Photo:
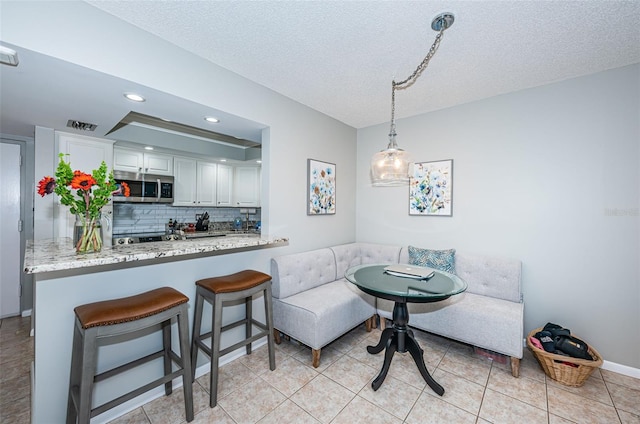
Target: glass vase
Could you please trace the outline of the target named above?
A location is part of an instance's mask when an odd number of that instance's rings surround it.
[[[101,217],[100,216],[92,218],[84,214],[77,214],[75,222],[73,241],[76,252],[80,254],[85,253],[89,253],[100,252],[103,246],[102,235]]]

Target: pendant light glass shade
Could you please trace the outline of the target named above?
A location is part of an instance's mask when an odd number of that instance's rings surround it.
[[[409,184],[409,175],[411,160],[409,153],[401,149],[399,149],[395,140],[395,134],[391,134],[388,148],[377,153],[372,157],[371,166],[371,177],[372,185],[377,187],[384,186],[400,186]]]
[[[439,45],[444,31],[452,25],[454,21],[454,16],[450,13],[442,13],[434,18],[431,26],[434,31],[439,31],[429,51],[423,60],[409,77],[404,80],[397,82],[392,80],[391,103],[391,115],[389,139],[389,143],[386,149],[377,153],[372,157],[370,171],[371,182],[373,186],[397,186],[408,185],[410,181],[410,174],[412,170],[412,161],[408,153],[403,150],[398,148],[396,141],[395,120],[395,91],[399,89],[405,89],[411,86],[422,73],[435,53]]]

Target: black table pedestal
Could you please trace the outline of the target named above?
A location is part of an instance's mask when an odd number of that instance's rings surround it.
[[[376,354],[385,349],[385,355],[382,370],[372,383],[372,387],[374,391],[380,387],[386,377],[393,357],[396,352],[404,353],[408,351],[413,358],[420,372],[424,379],[434,392],[441,396],[444,394],[444,388],[435,381],[426,368],[423,357],[423,351],[416,341],[412,330],[408,328],[409,314],[406,302],[402,302],[396,301],[394,306],[393,315],[393,327],[383,330],[380,340],[376,346],[368,346],[367,351],[372,354]]]

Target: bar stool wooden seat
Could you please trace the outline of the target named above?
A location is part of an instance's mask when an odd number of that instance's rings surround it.
[[[211,359],[210,372],[210,406],[215,407],[217,403],[218,367],[220,357],[244,345],[246,346],[246,353],[251,355],[251,343],[263,337],[267,336],[270,370],[276,370],[274,344],[272,339],[273,327],[271,287],[271,276],[254,270],[245,270],[230,275],[215,277],[196,281],[196,301],[191,350],[194,377],[198,352],[200,349]],[[245,318],[222,327],[222,308],[224,302],[243,300],[245,301]],[[246,329],[245,339],[220,351],[220,339],[222,332],[244,324]],[[262,292],[264,297],[266,323],[257,322],[252,316],[252,295]],[[208,301],[213,306],[211,331],[200,335],[204,300]],[[253,324],[262,330],[252,335]],[[211,347],[204,344],[203,339],[211,338]]]
[[[173,288],[164,287],[133,296],[82,305],[75,308],[75,319],[67,417],[67,424],[89,423],[91,418],[163,384],[167,395],[172,394],[172,379],[182,376],[183,381],[186,418],[190,423],[194,417],[193,406],[192,383],[193,379],[190,359],[187,306],[188,297]],[[161,326],[163,342],[162,350],[96,375],[98,349],[108,338],[141,331],[157,325]],[[92,408],[92,396],[94,384],[160,357],[164,358],[164,376],[99,406]],[[171,321],[175,316],[177,320],[180,345],[180,357],[173,351],[171,345]],[[173,361],[179,368],[173,371]]]

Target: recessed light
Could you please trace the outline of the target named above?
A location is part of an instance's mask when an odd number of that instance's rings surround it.
[[[221,162],[225,162],[228,160],[224,159],[220,159]]]
[[[155,149],[151,146],[145,146],[144,149],[147,150],[153,150]]]
[[[145,100],[145,98],[138,94],[132,93],[125,93],[124,96],[128,99],[132,101],[139,102],[144,102]]]
[[[220,122],[218,118],[208,116],[204,118],[207,122],[214,123],[218,123]]]
[[[260,164],[263,162],[260,160],[256,160],[256,163]]]

